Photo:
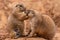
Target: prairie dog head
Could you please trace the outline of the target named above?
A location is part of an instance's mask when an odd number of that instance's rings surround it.
[[[19,11],[24,12],[26,9],[23,4],[18,4],[15,6],[18,10],[19,8]]]
[[[17,4],[13,10],[13,12],[12,12],[15,17],[20,20],[24,20],[28,18],[27,17],[26,15],[28,14],[25,13],[26,9],[22,4]]]
[[[29,18],[33,18],[35,16],[35,12],[32,10],[27,10],[27,13],[26,13],[28,17]]]

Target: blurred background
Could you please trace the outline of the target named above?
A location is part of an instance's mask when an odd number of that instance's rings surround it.
[[[31,9],[36,10],[41,13],[48,15],[53,19],[57,27],[57,34],[56,32],[55,40],[60,40],[60,0],[0,0],[0,35],[3,34],[1,35],[5,34],[6,35],[4,30],[6,30],[5,27],[6,29],[7,20],[8,16],[11,14],[12,10],[12,8],[13,8],[15,4],[21,3],[22,4],[26,7],[28,8],[26,9]],[[6,31],[6,33],[7,33],[7,32]]]

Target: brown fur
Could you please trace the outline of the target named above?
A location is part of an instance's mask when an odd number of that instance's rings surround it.
[[[24,20],[27,18],[25,12],[24,13],[25,9],[22,5],[18,4],[19,5],[16,5],[12,12],[13,13],[9,15],[8,20],[8,30],[10,33],[11,38],[15,38],[16,37],[16,33],[15,31],[17,28],[18,31],[16,32],[20,34],[20,36],[22,36],[24,28]]]
[[[34,13],[34,11],[33,10],[30,10],[30,12],[28,14],[29,19],[27,19],[28,20],[28,22],[26,21],[27,23],[26,23],[27,25],[25,27],[24,34],[29,36],[28,37],[31,37],[34,36],[34,34],[37,34],[38,36],[48,39],[48,40],[52,40],[55,34],[56,28],[54,21],[48,15],[43,15],[38,13]],[[29,23],[27,24],[27,23]],[[29,30],[27,31],[27,30]],[[30,32],[30,34],[29,33]],[[29,24],[29,25],[28,24]],[[28,26],[27,26],[28,25]]]

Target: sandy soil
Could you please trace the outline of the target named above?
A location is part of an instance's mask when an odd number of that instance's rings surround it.
[[[12,39],[8,38],[4,40],[45,40],[47,39],[39,38],[35,37],[37,38],[28,38],[24,37],[24,38]],[[57,28],[57,31],[55,37],[54,36],[53,40],[60,40],[60,28]]]

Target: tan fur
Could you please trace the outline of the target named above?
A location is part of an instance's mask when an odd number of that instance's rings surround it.
[[[25,35],[28,35],[28,37],[31,37],[34,36],[34,34],[37,34],[39,36],[47,39],[50,40],[52,40],[55,34],[56,28],[54,21],[48,15],[43,15],[41,14],[40,15],[38,13],[34,13],[33,16],[31,16],[32,14],[31,10],[30,13],[28,15],[29,16],[29,19],[26,20],[30,20],[28,21],[28,24],[26,23],[27,25],[25,26],[25,31],[24,32],[25,32]],[[29,24],[29,26],[27,26]],[[30,34],[28,34],[30,32]],[[34,15],[36,15],[34,16]],[[27,27],[29,27],[27,28]],[[32,10],[33,11],[33,10]],[[27,22],[27,21],[26,21]],[[28,31],[27,31],[28,30]],[[31,32],[30,31],[31,31]]]
[[[10,36],[13,38],[17,37],[16,36],[16,32],[13,30],[18,29],[19,34],[22,35],[23,34],[24,26],[24,20],[27,18],[25,13],[24,12],[25,8],[24,10],[23,7],[21,9],[19,3],[15,8],[13,8],[12,14],[9,15],[8,20],[8,28],[7,26],[9,33],[10,31]],[[23,9],[23,10],[22,11],[22,9]]]

